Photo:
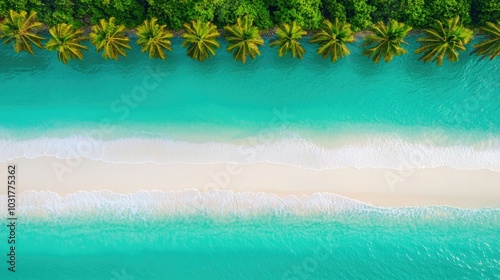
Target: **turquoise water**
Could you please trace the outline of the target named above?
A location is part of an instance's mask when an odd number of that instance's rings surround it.
[[[38,50],[35,57],[25,54],[15,54],[10,46],[0,46],[0,128],[9,130],[9,135],[23,136],[23,130],[30,137],[45,135],[54,130],[61,135],[73,134],[72,128],[94,127],[102,123],[110,123],[118,127],[135,127],[134,133],[140,136],[165,135],[182,138],[180,131],[193,131],[197,134],[234,131],[230,136],[251,135],[260,130],[282,125],[283,120],[277,119],[277,114],[286,115],[289,128],[311,130],[334,134],[360,127],[360,131],[373,130],[391,131],[398,130],[417,131],[421,128],[441,128],[451,131],[474,131],[500,134],[500,86],[498,61],[480,60],[463,52],[459,63],[445,63],[440,69],[432,64],[423,64],[412,52],[416,48],[415,37],[410,37],[409,55],[395,58],[393,62],[374,64],[361,54],[360,42],[351,46],[352,55],[334,64],[315,54],[313,45],[306,44],[307,53],[302,61],[290,58],[278,58],[274,48],[262,47],[262,56],[243,65],[232,61],[231,55],[222,48],[214,58],[202,63],[187,58],[179,40],[174,40],[174,50],[165,61],[151,61],[136,47],[117,62],[106,61],[93,51],[87,52],[84,61],[71,61],[68,67],[57,61],[55,53]]]
[[[497,236],[500,225],[500,211],[495,209],[463,210],[445,207],[413,208],[376,208],[353,202],[348,207],[338,208],[346,202],[339,198],[325,198],[314,208],[320,213],[310,213],[297,201],[286,207],[279,203],[266,209],[266,203],[260,203],[262,212],[258,213],[227,207],[221,211],[218,205],[227,205],[222,200],[208,207],[201,201],[192,208],[186,201],[183,207],[159,210],[166,205],[183,202],[182,198],[174,197],[172,201],[157,193],[150,196],[144,195],[129,196],[123,199],[127,205],[120,205],[117,198],[98,199],[97,197],[80,195],[80,202],[87,201],[85,208],[73,202],[65,204],[67,208],[58,208],[59,201],[38,193],[38,203],[33,202],[33,212],[46,213],[36,218],[20,215],[17,253],[18,261],[16,274],[10,274],[3,267],[0,271],[2,279],[184,279],[491,279],[500,278],[500,241]],[[302,209],[300,214],[291,212],[294,207]],[[1,234],[6,237],[7,231],[2,226]],[[163,199],[150,201],[155,197]],[[232,198],[238,202],[242,198]],[[258,202],[249,198],[248,202]],[[192,195],[194,201],[199,199]]]
[[[246,144],[268,146],[255,151],[254,161],[267,161],[298,166],[309,156],[310,168],[367,167],[399,167],[401,154],[410,158],[415,147],[424,155],[425,166],[449,166],[466,169],[470,160],[474,168],[499,169],[500,103],[499,61],[481,61],[463,52],[459,63],[445,63],[441,68],[420,62],[412,52],[417,46],[412,36],[408,55],[375,65],[360,53],[359,43],[353,44],[351,56],[334,64],[320,58],[309,44],[303,61],[277,57],[275,48],[262,47],[262,56],[243,65],[222,49],[217,56],[202,64],[187,58],[178,38],[166,61],[151,61],[134,46],[128,57],[116,61],[105,61],[91,50],[82,61],[71,61],[68,67],[57,61],[56,54],[38,50],[36,56],[14,53],[11,46],[0,46],[0,162],[18,157],[47,155],[65,157],[64,149],[79,143],[81,134],[108,141],[103,147],[97,145],[84,155],[95,159],[125,162],[139,160],[154,161],[174,158],[175,162],[198,160],[196,156],[208,161],[235,161],[246,154],[231,146],[216,146],[221,142],[242,141]],[[292,204],[285,212],[260,204],[246,212],[229,210],[221,213],[211,208],[183,212],[183,203],[172,213],[148,201],[164,201],[159,198],[135,197],[134,202],[147,208],[134,209],[127,200],[124,207],[118,207],[112,199],[95,206],[83,196],[68,208],[57,208],[61,201],[42,195],[24,204],[25,214],[18,216],[18,273],[9,274],[4,261],[0,271],[0,279],[111,279],[122,280],[145,279],[500,279],[500,215],[498,209],[462,210],[444,207],[387,209],[356,205],[346,210],[313,212],[289,210],[302,208]],[[348,143],[362,142],[359,146],[344,150],[321,150],[307,142],[293,142],[295,149],[285,149],[281,143],[270,145],[275,139],[268,132],[310,140],[311,135],[326,142],[349,136]],[[411,145],[427,138],[429,131],[438,131],[436,149]],[[128,138],[182,140],[190,143],[139,142],[111,142]],[[133,149],[138,149],[145,158],[127,158]],[[373,135],[390,135],[396,144]],[[163,153],[148,147],[172,147]],[[7,227],[1,226],[0,236],[8,236]],[[1,254],[7,252],[6,241],[1,241]],[[385,150],[366,146],[380,144]],[[275,209],[255,214],[258,209]],[[241,140],[256,136],[251,142]],[[211,202],[218,204],[216,195]]]

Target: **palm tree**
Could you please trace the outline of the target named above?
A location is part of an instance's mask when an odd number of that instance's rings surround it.
[[[34,54],[32,44],[39,48],[44,48],[41,42],[44,38],[34,33],[34,29],[42,27],[42,24],[36,20],[37,12],[30,12],[29,14],[25,11],[17,12],[10,10],[8,16],[0,26],[2,33],[0,37],[5,39],[4,44],[9,44],[10,42],[14,42],[14,50],[17,52],[26,51],[33,55]]]
[[[317,30],[313,37],[310,41],[312,43],[317,43],[319,46],[317,52],[318,55],[319,53],[324,59],[331,55],[331,62],[335,62],[339,59],[350,54],[350,52],[346,45],[348,43],[352,43],[355,41],[353,33],[350,24],[345,22],[341,22],[336,18],[333,24],[328,20],[325,20],[322,24],[319,30]]]
[[[82,36],[83,31],[65,23],[60,24],[56,25],[49,29],[49,32],[53,38],[50,39],[46,45],[45,48],[50,51],[58,51],[58,59],[66,65],[70,59],[78,59],[82,60],[84,56],[82,50],[88,50],[87,46],[81,45],[80,41],[87,39],[86,37]]]
[[[291,53],[292,57],[302,59],[303,54],[306,52],[299,41],[302,37],[308,33],[296,24],[295,20],[291,25],[284,23],[279,27],[276,33],[277,39],[271,40],[270,47],[279,46],[278,53],[279,57],[281,57],[289,52]]]
[[[226,38],[229,44],[226,51],[233,53],[234,60],[241,60],[242,64],[246,62],[247,55],[250,55],[254,60],[258,54],[260,55],[259,45],[264,45],[264,41],[259,34],[259,31],[257,27],[253,26],[253,21],[246,16],[242,18],[244,19],[238,18],[236,23],[233,25],[224,27],[225,32],[227,32],[227,36]]]
[[[220,36],[216,26],[209,22],[203,22],[199,20],[195,20],[184,24],[185,32],[181,35],[184,39],[181,47],[187,47],[187,55],[193,59],[196,59],[202,62],[206,59],[209,59],[211,55],[215,57],[215,49],[220,47],[219,43],[217,42],[216,38]]]
[[[115,25],[115,18],[111,17],[108,21],[101,19],[97,25],[92,26],[92,32],[89,34],[91,43],[96,47],[96,51],[99,52],[103,50],[103,57],[106,59],[112,59],[117,60],[119,55],[125,56],[126,58],[126,53],[125,49],[131,49],[129,42],[129,38],[124,34],[125,26],[123,25]]]
[[[491,22],[487,22],[485,26],[479,29],[486,35],[486,39],[479,43],[474,45],[475,50],[472,52],[479,56],[481,55],[483,59],[489,56],[490,60],[500,55],[500,21],[495,24]]]
[[[364,40],[363,47],[370,47],[363,52],[363,55],[373,58],[374,63],[378,63],[382,56],[386,62],[390,62],[394,56],[398,56],[407,53],[407,50],[401,47],[401,44],[409,44],[403,40],[412,28],[402,23],[400,23],[395,20],[390,20],[388,24],[386,25],[381,21],[367,28],[373,33],[366,36]]]
[[[143,24],[137,28],[137,37],[138,35],[137,44],[141,47],[141,51],[144,52],[149,51],[149,58],[159,58],[164,59],[166,58],[165,49],[172,51],[172,48],[170,38],[173,38],[173,34],[166,29],[166,25],[159,25],[156,18],[153,18],[149,21],[145,20]]]
[[[464,46],[471,41],[473,37],[473,31],[464,27],[460,22],[458,15],[457,17],[445,21],[444,25],[440,21],[436,21],[435,29],[425,29],[426,38],[419,38],[418,41],[422,43],[422,46],[415,51],[416,54],[424,53],[419,59],[425,62],[436,61],[437,66],[441,66],[444,60],[445,55],[452,62],[458,61],[458,54],[457,50],[463,51],[467,48]]]

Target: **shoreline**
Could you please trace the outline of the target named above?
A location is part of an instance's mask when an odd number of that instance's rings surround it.
[[[117,164],[91,160],[84,158],[73,161],[73,166],[69,166],[67,161],[49,157],[41,157],[33,159],[22,158],[0,163],[0,170],[7,170],[8,164],[15,164],[18,171],[17,193],[28,191],[48,191],[63,195],[84,191],[99,191],[106,190],[121,194],[136,193],[140,191],[161,191],[166,192],[193,189],[206,192],[218,189],[240,193],[244,192],[274,194],[282,198],[292,195],[299,196],[311,196],[317,193],[326,193],[335,194],[376,206],[391,207],[436,206],[448,206],[464,208],[500,207],[500,172],[485,170],[458,170],[446,167],[401,170],[364,168],[362,169],[348,168],[317,171],[266,163],[241,164]],[[1,172],[0,180],[6,181],[7,172]],[[0,195],[5,195],[7,190],[3,190]]]
[[[324,139],[315,139],[310,136],[303,138],[262,132],[253,138],[231,139],[226,142],[212,141],[207,142],[202,139],[179,140],[158,138],[121,138],[106,140],[98,140],[88,136],[76,136],[63,138],[47,137],[26,140],[0,139],[0,163],[22,158],[35,159],[43,157],[52,157],[61,160],[63,166],[72,166],[74,162],[81,158],[115,164],[195,165],[238,164],[244,165],[260,163],[281,166],[288,166],[306,170],[323,171],[343,169],[351,167],[355,169],[377,169],[400,170],[448,167],[457,170],[487,170],[500,172],[500,166],[498,161],[500,157],[499,138],[486,139],[482,142],[473,143],[471,139],[464,137],[466,144],[454,143],[445,143],[456,138],[442,133],[425,134],[427,138],[419,138],[409,139],[405,137],[398,138],[382,134],[370,137],[361,135],[347,135],[328,141]]]

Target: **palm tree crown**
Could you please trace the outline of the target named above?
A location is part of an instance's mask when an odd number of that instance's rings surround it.
[[[257,27],[253,26],[253,21],[246,16],[242,19],[238,18],[236,23],[233,25],[224,27],[225,32],[227,32],[227,36],[226,38],[229,44],[226,51],[233,53],[234,60],[241,60],[242,64],[246,62],[247,55],[250,55],[254,60],[258,54],[260,55],[259,45],[264,45],[264,42],[260,35]]]
[[[445,56],[452,62],[458,61],[458,54],[457,50],[463,51],[467,48],[465,46],[473,39],[473,31],[464,27],[460,22],[459,16],[445,21],[444,25],[441,21],[436,21],[435,29],[425,29],[423,33],[427,34],[425,38],[419,38],[418,41],[422,43],[422,46],[415,51],[416,54],[424,53],[419,59],[425,62],[436,61],[437,66],[441,66]]]
[[[141,51],[144,52],[149,51],[149,58],[158,58],[165,59],[166,57],[165,49],[172,51],[172,48],[170,39],[173,38],[173,34],[166,29],[166,25],[159,25],[156,18],[153,18],[149,21],[145,20],[143,24],[137,28],[137,37],[138,35],[137,44],[141,47]]]
[[[5,38],[4,44],[8,44],[13,41],[14,43],[14,50],[17,52],[26,51],[33,55],[34,54],[32,44],[39,48],[44,48],[41,42],[44,38],[34,33],[33,30],[42,26],[42,24],[36,20],[37,12],[30,12],[29,14],[25,11],[17,12],[10,10],[8,16],[0,26],[1,31],[0,38]]]
[[[491,22],[487,22],[485,26],[479,29],[486,35],[486,39],[479,43],[474,45],[475,50],[471,53],[475,53],[477,55],[481,55],[483,59],[489,56],[490,60],[500,55],[500,21],[495,24]]]
[[[292,57],[302,59],[303,54],[306,52],[299,41],[302,37],[308,33],[301,28],[301,27],[297,25],[295,21],[290,25],[284,22],[276,31],[277,39],[271,40],[270,47],[279,46],[278,51],[279,58],[281,57],[289,52],[291,53]]]
[[[220,47],[219,43],[218,43],[216,38],[220,36],[216,26],[209,22],[203,22],[199,20],[189,22],[184,24],[185,32],[181,35],[184,39],[181,47],[187,47],[187,55],[193,59],[197,59],[201,62],[215,55],[215,49]]]
[[[131,49],[129,42],[129,38],[124,34],[125,26],[123,25],[115,25],[115,18],[111,17],[108,21],[101,19],[97,25],[92,26],[92,32],[89,34],[91,42],[96,48],[96,51],[99,52],[103,50],[103,57],[106,59],[112,59],[117,60],[119,55],[125,56],[126,58],[126,53],[125,49]]]
[[[84,56],[82,50],[88,50],[87,46],[81,45],[80,41],[87,39],[82,35],[83,31],[81,29],[77,29],[70,25],[63,23],[50,27],[49,32],[52,37],[48,42],[45,47],[49,51],[58,51],[58,59],[66,65],[70,59],[78,59],[82,60]]]
[[[374,34],[370,34],[365,37],[363,47],[370,47],[364,51],[363,55],[373,58],[374,63],[378,63],[382,56],[386,62],[390,62],[394,56],[398,56],[407,53],[407,50],[401,47],[401,44],[409,44],[403,40],[412,28],[402,23],[400,23],[395,20],[390,20],[388,24],[386,25],[381,21],[367,28]]]
[[[341,22],[336,18],[333,24],[328,20],[325,20],[322,24],[319,30],[317,30],[313,37],[310,41],[312,43],[317,43],[319,46],[317,52],[319,54],[324,58],[331,56],[331,62],[335,62],[339,59],[350,54],[350,52],[346,45],[347,43],[351,43],[355,41],[353,33],[350,24],[345,22]]]

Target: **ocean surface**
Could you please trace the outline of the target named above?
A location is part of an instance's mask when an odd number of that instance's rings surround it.
[[[54,193],[24,193],[20,198],[19,219],[16,274],[9,272],[3,267],[0,271],[1,279],[91,279],[95,280],[172,279],[452,279],[498,279],[500,275],[500,241],[498,234],[500,223],[500,209],[461,209],[445,207],[378,208],[331,194],[316,194],[311,197],[290,197],[283,199],[273,195],[244,193],[236,194],[229,191],[216,191],[205,193],[189,190],[171,193],[155,192],[141,192],[131,195],[121,195],[108,192],[82,192],[61,197]],[[0,236],[9,236],[5,226],[1,226]],[[5,206],[3,199],[0,206]]]
[[[216,57],[202,63],[187,58],[178,38],[173,41],[174,50],[165,61],[151,61],[134,45],[128,56],[117,61],[105,61],[91,49],[83,60],[64,65],[58,61],[55,53],[37,50],[36,56],[14,53],[12,46],[0,45],[0,163],[23,157],[55,156],[61,158],[84,157],[108,162],[131,163],[145,162],[162,163],[268,162],[318,170],[351,167],[362,168],[417,168],[446,166],[464,170],[479,169],[500,170],[500,61],[479,60],[465,52],[458,63],[445,62],[441,68],[417,61],[415,37],[409,37],[409,54],[378,65],[361,55],[360,42],[351,46],[352,55],[334,64],[315,54],[314,46],[307,44],[304,59],[278,58],[275,49],[263,47],[261,56],[244,64],[232,60],[223,43]],[[332,194],[281,199],[273,195],[216,191],[205,193],[187,190],[173,193],[147,192],[125,195],[106,192],[80,192],[62,197],[50,192],[27,192],[19,194],[17,230],[17,273],[7,272],[7,226],[0,226],[1,279],[94,279],[128,280],[139,279],[483,279],[500,279],[500,209],[462,209],[445,207],[378,208]],[[6,199],[4,195],[0,201],[0,219],[6,222]]]

